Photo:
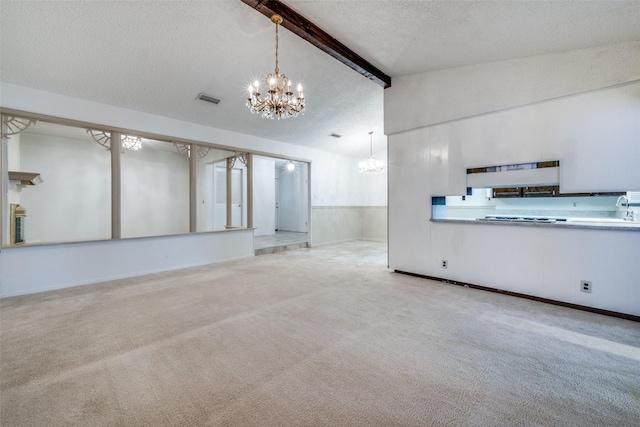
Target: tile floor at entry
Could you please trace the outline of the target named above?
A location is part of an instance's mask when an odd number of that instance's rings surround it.
[[[308,242],[308,233],[283,231],[278,231],[273,235],[267,235],[254,237],[254,250],[269,248],[285,246],[304,243]]]

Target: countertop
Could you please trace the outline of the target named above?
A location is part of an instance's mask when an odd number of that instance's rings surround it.
[[[640,232],[640,222],[636,221],[632,222],[606,222],[606,220],[602,222],[597,222],[593,219],[589,219],[588,222],[581,222],[577,220],[548,223],[540,222],[528,222],[516,221],[512,222],[506,221],[487,221],[477,220],[473,218],[440,218],[436,219],[432,218],[430,222],[443,223],[459,223],[474,224],[494,226],[536,227],[553,228],[563,228],[593,230],[623,231]]]

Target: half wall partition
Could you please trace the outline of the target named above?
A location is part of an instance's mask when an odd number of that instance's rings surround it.
[[[195,141],[6,109],[2,109],[2,149],[0,155],[2,190],[2,225],[0,229],[1,252],[0,297],[54,289],[250,256],[254,254],[254,202],[253,153],[227,146],[202,143]]]

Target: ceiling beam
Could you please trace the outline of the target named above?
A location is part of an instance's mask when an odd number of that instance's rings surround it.
[[[391,78],[380,70],[304,17],[283,3],[277,0],[240,0],[270,18],[274,14],[282,15],[283,21],[282,26],[325,52],[362,75],[386,89],[391,86]]]

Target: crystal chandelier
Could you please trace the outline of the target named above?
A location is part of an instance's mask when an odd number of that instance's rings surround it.
[[[264,98],[261,97],[260,88],[260,84],[257,80],[248,87],[249,95],[246,105],[252,113],[261,114],[262,118],[279,119],[284,119],[297,116],[304,113],[305,105],[305,100],[302,91],[302,86],[298,83],[297,90],[297,98],[292,91],[292,81],[283,74],[279,74],[278,61],[278,26],[282,23],[283,19],[280,15],[275,14],[270,18],[276,27],[276,51],[275,72],[268,74],[265,80],[268,87],[268,92]]]
[[[382,161],[374,159],[372,152],[372,137],[373,131],[369,131],[370,139],[370,157],[366,160],[361,161],[358,168],[360,173],[373,174],[381,173],[384,169],[384,164]]]

